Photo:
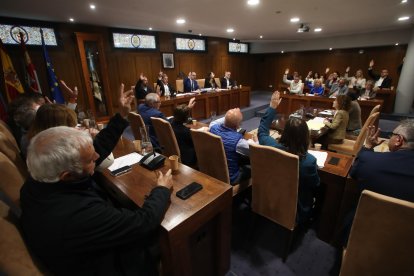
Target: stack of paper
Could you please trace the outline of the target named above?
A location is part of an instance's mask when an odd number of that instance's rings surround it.
[[[308,150],[308,153],[312,154],[317,160],[317,164],[319,168],[323,168],[324,166],[324,164],[327,158],[328,154],[327,152],[320,151]]]
[[[320,117],[315,117],[315,118],[308,121],[307,122],[308,128],[311,130],[319,130],[326,125],[324,123],[324,118]]]
[[[111,171],[113,171],[115,170],[129,165],[130,166],[137,163],[141,160],[143,156],[139,154],[134,152],[135,153],[128,154],[126,155],[115,159],[112,165],[109,167],[107,168]]]

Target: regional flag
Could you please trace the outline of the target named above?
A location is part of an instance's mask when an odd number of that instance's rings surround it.
[[[24,41],[24,34],[21,32],[19,33],[20,37],[20,42],[24,57],[25,61],[27,78],[27,84],[31,91],[34,92],[42,94],[42,92],[35,67],[31,60]]]
[[[8,54],[7,54],[1,39],[0,40],[0,53],[2,64],[4,76],[6,92],[7,96],[9,102],[15,98],[20,94],[24,93],[24,90],[22,85],[19,79]]]
[[[58,84],[58,80],[54,71],[52,63],[48,54],[44,40],[42,28],[40,30],[42,42],[43,53],[46,65],[48,76],[48,80],[51,91],[51,95],[53,99],[56,103],[63,104],[65,103],[65,100]]]

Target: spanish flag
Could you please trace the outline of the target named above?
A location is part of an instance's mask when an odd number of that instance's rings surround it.
[[[15,98],[20,94],[24,93],[24,90],[22,85],[19,79],[8,54],[7,54],[1,39],[0,40],[0,56],[1,58],[4,75],[5,85],[7,97],[9,102]]]
[[[27,80],[27,84],[31,91],[42,94],[42,90],[41,89],[40,84],[36,70],[34,65],[26,48],[26,46],[24,40],[24,35],[21,31],[19,34],[20,36],[20,40],[21,46],[25,61],[26,66]]]

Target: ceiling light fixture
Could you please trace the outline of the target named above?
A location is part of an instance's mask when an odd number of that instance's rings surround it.
[[[407,3],[407,0],[402,0],[401,3],[402,4]]]
[[[264,38],[262,37],[264,36],[260,35],[260,39]]]
[[[199,35],[200,36],[202,36],[201,32]]]
[[[233,41],[237,40],[235,39],[237,38],[233,38]]]
[[[329,52],[330,51],[334,48],[329,48]]]
[[[149,27],[150,32],[152,30],[154,29],[151,27]]]
[[[74,18],[69,18],[70,23],[71,22],[74,22]]]
[[[247,3],[247,4],[251,6],[258,5],[260,1],[258,0],[248,0]]]
[[[94,4],[90,4],[90,9],[95,10],[96,9],[96,5]]]
[[[186,23],[186,20],[182,18],[180,18],[176,20],[177,25],[178,24],[182,24]]]
[[[234,31],[234,29],[232,28],[228,28],[226,31],[229,33],[233,33]]]
[[[314,32],[321,32],[322,30],[322,28],[316,28],[315,27]]]
[[[396,44],[395,42],[395,46],[398,46],[399,45],[398,41]]]
[[[300,18],[296,17],[292,18],[291,17],[290,22],[292,22],[293,23],[301,21],[300,20]]]
[[[399,16],[398,21],[405,21],[409,19],[411,17],[407,16],[402,16],[404,17],[400,17]]]
[[[297,31],[298,33],[309,32],[310,28],[309,26],[303,23],[302,22],[299,26],[298,30]]]
[[[283,54],[284,52],[282,49],[281,53]]]

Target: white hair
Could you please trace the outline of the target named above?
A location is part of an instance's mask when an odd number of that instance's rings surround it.
[[[404,136],[404,137],[406,141],[406,146],[407,148],[414,149],[414,119],[406,119],[402,121],[401,121],[400,125],[397,128],[399,129],[399,133]]]
[[[145,98],[145,102],[147,105],[152,107],[159,99],[158,100],[158,95],[155,93],[148,93]]]
[[[72,172],[80,175],[83,171],[83,165],[81,161],[80,150],[93,143],[91,136],[86,132],[65,126],[56,127],[50,128],[41,132],[32,138],[28,148],[27,161],[28,170],[33,179],[40,182],[52,183],[60,180],[60,177],[63,172]]]

